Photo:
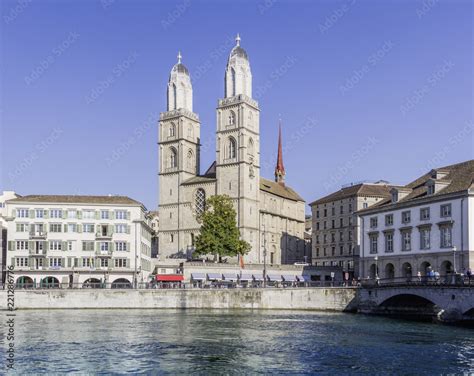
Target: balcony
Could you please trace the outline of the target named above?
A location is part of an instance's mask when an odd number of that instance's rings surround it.
[[[46,250],[44,249],[29,249],[29,254],[30,256],[45,257],[46,255]]]
[[[112,237],[112,233],[110,232],[97,232],[95,236],[97,240],[98,239],[105,239],[110,240]]]
[[[110,250],[97,250],[95,253],[96,256],[101,257],[111,257],[112,255],[112,251]]]
[[[46,239],[47,235],[47,232],[45,231],[31,231],[29,235],[29,238],[32,239]]]

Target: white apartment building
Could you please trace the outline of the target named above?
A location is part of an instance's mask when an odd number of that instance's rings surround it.
[[[388,279],[399,278],[412,278],[420,272],[424,276],[429,270],[438,271],[442,277],[455,271],[461,272],[469,268],[474,269],[474,160],[457,164],[433,170],[405,186],[392,187],[391,197],[375,205],[357,213],[360,219],[361,253],[360,275],[364,277]]]
[[[4,191],[0,196],[0,267],[1,273],[0,278],[0,282],[2,285],[5,281],[6,275],[6,267],[7,237],[7,233],[6,222],[4,218],[6,214],[6,206],[5,202],[10,199],[13,199],[19,197],[14,191]]]
[[[81,287],[85,284],[96,284],[105,282],[107,287],[126,287],[148,281],[148,277],[152,271],[151,258],[151,238],[152,230],[146,212],[146,208],[139,202],[124,196],[77,196],[55,195],[29,195],[6,201],[6,213],[4,217],[7,227],[8,246],[6,266],[13,265],[17,286],[28,285],[43,286],[61,284],[62,287]]]

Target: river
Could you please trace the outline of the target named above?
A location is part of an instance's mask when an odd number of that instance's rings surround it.
[[[474,330],[469,329],[351,314],[299,311],[197,310],[44,310],[40,311],[17,311],[15,319],[15,371],[19,374],[56,373],[98,373],[213,374],[316,374],[339,375],[357,374],[386,375],[435,375],[474,372]],[[6,356],[7,339],[3,335],[0,340],[2,365]],[[4,324],[6,312],[2,312]]]

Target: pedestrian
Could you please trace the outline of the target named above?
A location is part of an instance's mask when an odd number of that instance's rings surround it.
[[[422,277],[421,273],[419,270],[417,273],[418,282],[421,283]]]
[[[466,277],[467,275],[469,286],[470,284],[471,278],[472,276],[472,272],[471,268],[468,268],[466,272]]]

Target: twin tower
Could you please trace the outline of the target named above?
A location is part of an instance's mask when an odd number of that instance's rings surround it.
[[[160,258],[185,258],[193,248],[195,236],[199,233],[200,224],[196,218],[204,208],[206,197],[218,194],[225,194],[231,197],[234,202],[237,213],[237,221],[242,237],[258,250],[259,221],[260,155],[259,108],[257,102],[252,99],[252,77],[248,55],[240,45],[240,37],[237,35],[235,47],[230,52],[225,73],[224,98],[219,100],[217,108],[216,161],[201,175],[200,162],[200,123],[198,115],[193,111],[193,91],[189,71],[181,61],[181,54],[178,55],[178,62],[172,68],[169,79],[167,93],[167,111],[160,114],[159,137],[159,206],[160,224],[159,247]],[[283,181],[284,173],[278,176]]]

